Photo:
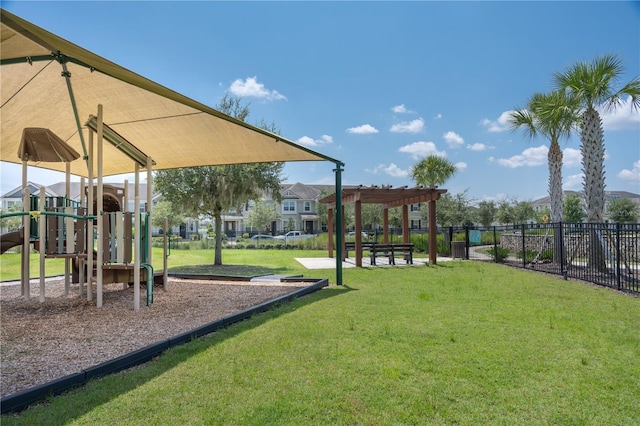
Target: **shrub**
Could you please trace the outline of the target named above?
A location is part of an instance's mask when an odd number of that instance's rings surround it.
[[[509,253],[509,249],[499,246],[495,246],[489,249],[488,248],[487,253],[490,257],[498,262],[504,262],[508,256],[510,252]]]

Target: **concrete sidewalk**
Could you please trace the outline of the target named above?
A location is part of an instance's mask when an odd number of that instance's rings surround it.
[[[306,269],[334,269],[336,266],[336,258],[295,258],[295,260],[302,264]],[[376,265],[371,265],[370,257],[362,257],[362,267],[384,267],[393,266],[395,265],[390,265],[388,258],[381,257],[376,260]],[[425,258],[413,259],[413,265],[407,265],[405,261],[397,258],[395,266],[423,266],[428,264],[428,259]],[[356,267],[355,262],[355,258],[347,258],[342,263],[342,268],[351,268]],[[439,257],[436,260],[437,262],[450,261],[453,259],[446,257],[443,258]]]

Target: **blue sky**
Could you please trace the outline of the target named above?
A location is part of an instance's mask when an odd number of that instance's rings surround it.
[[[30,2],[2,1],[3,8],[120,65],[209,106],[216,106],[227,90],[250,102],[250,124],[263,120],[277,124],[283,136],[344,162],[343,184],[414,186],[409,173],[411,166],[428,154],[442,155],[458,166],[457,174],[443,186],[453,194],[465,191],[472,200],[534,200],[547,194],[548,171],[546,160],[548,140],[527,138],[523,132],[511,132],[503,121],[510,110],[524,106],[532,93],[552,90],[552,74],[607,53],[619,55],[625,69],[619,85],[640,75],[640,2],[171,2]],[[640,113],[626,104],[613,113],[603,113],[606,153],[606,189],[640,193]],[[285,170],[286,183],[334,183],[333,164],[325,162],[288,163]],[[564,151],[564,189],[581,190],[582,184],[578,134],[560,143]],[[20,185],[20,167],[1,162],[1,193]],[[28,179],[46,185],[64,180],[64,175],[30,168]]]

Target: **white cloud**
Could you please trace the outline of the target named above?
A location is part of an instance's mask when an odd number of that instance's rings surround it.
[[[434,115],[434,119],[440,119],[442,118],[442,114],[438,113],[435,117]]]
[[[509,158],[496,159],[497,163],[502,166],[511,168],[539,166],[546,163],[547,159],[548,147],[544,145],[538,147],[528,148],[523,151],[522,154],[515,155]]]
[[[404,133],[417,133],[422,131],[424,127],[424,121],[422,118],[418,118],[418,119],[407,122],[403,122],[393,125],[390,130],[391,132]]]
[[[640,160],[633,162],[633,167],[631,170],[625,169],[619,172],[617,176],[621,179],[627,182],[634,184],[640,184]]]
[[[563,166],[569,167],[578,166],[581,164],[581,154],[580,150],[572,148],[565,148],[563,151]]]
[[[399,168],[396,164],[392,163],[387,166],[382,164],[378,166],[373,169],[364,169],[368,172],[374,174],[381,172],[393,177],[406,177],[409,175],[409,171]]]
[[[346,130],[348,133],[357,134],[372,134],[379,133],[379,131],[374,127],[368,124],[364,124],[356,127],[349,128]]]
[[[437,155],[442,157],[446,157],[446,153],[443,151],[438,151],[435,144],[432,142],[419,141],[400,147],[399,152],[411,154],[413,159],[419,159],[425,157],[429,155]]]
[[[408,110],[405,106],[404,104],[400,104],[391,108],[391,110],[395,113],[403,114],[408,113],[414,113],[414,111]]]
[[[464,144],[464,140],[461,136],[456,133],[452,131],[447,131],[443,136],[443,137],[449,146],[449,147],[453,148],[457,148],[463,145]]]
[[[607,110],[599,109],[603,124],[603,129],[608,130],[640,129],[640,109],[633,108],[631,97],[627,97],[627,100],[622,100],[620,104],[616,106],[615,110]]]
[[[583,182],[584,176],[583,172],[578,174],[570,175],[564,178],[563,190],[581,190]]]
[[[485,144],[481,143],[475,143],[473,144],[467,145],[467,149],[474,151],[484,151],[488,149],[489,149]]]
[[[249,97],[264,98],[268,100],[287,100],[285,96],[274,90],[269,90],[265,88],[264,84],[258,82],[256,76],[252,77],[248,77],[246,80],[238,79],[234,80],[228,90],[233,94],[240,97]]]
[[[457,162],[459,163],[455,163],[455,165],[454,165],[457,171],[461,171],[465,170],[468,166],[466,162]]]
[[[497,120],[493,121],[486,118],[481,120],[480,124],[487,128],[489,132],[496,133],[505,131],[509,129],[508,121],[511,111],[505,111],[499,116]]]
[[[314,139],[310,137],[306,136],[300,137],[297,141],[298,144],[310,147],[314,147],[328,144],[333,143],[333,138],[328,135],[323,135],[318,139]]]

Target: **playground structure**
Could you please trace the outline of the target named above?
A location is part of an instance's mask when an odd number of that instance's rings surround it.
[[[146,281],[146,305],[153,303],[153,291],[155,283],[161,283],[167,290],[167,261],[166,220],[165,225],[165,245],[163,271],[155,274],[151,262],[151,184],[147,185],[147,213],[140,213],[139,174],[140,161],[144,160],[150,184],[152,159],[138,155],[135,170],[134,212],[126,211],[128,204],[128,182],[124,181],[124,188],[103,183],[102,172],[102,145],[104,129],[109,127],[102,123],[102,107],[98,106],[98,116],[91,116],[87,125],[89,132],[89,154],[86,159],[88,167],[88,182],[82,177],[80,202],[69,199],[70,176],[68,163],[79,159],[79,155],[48,129],[26,127],[23,131],[21,147],[18,153],[23,162],[23,207],[21,212],[5,214],[1,217],[22,216],[22,225],[20,229],[1,236],[1,254],[12,247],[21,246],[21,294],[26,299],[31,298],[29,254],[32,247],[39,252],[39,301],[45,302],[45,271],[46,259],[65,258],[65,295],[69,294],[71,282],[79,284],[80,297],[86,291],[87,301],[93,301],[92,283],[96,282],[96,306],[102,307],[103,285],[122,282],[124,288],[134,285],[134,310],[140,310],[140,282]],[[66,192],[65,197],[47,197],[43,187],[38,195],[30,194],[27,184],[27,164],[29,160],[40,161],[63,161],[67,163]],[[97,184],[93,182],[93,129],[89,122],[93,123],[97,136]],[[108,142],[122,146],[126,142],[122,138],[107,137]]]
[[[335,165],[336,192],[340,193],[343,162],[307,148],[283,136],[246,123],[152,81],[0,8],[2,35],[0,42],[2,95],[0,137],[0,160],[23,165],[23,189],[26,185],[26,164],[66,173],[86,179],[86,186],[91,193],[87,198],[93,200],[94,186],[97,200],[103,200],[103,177],[134,173],[137,189],[141,167],[147,171],[147,206],[151,207],[152,168],[162,169],[270,162],[327,161]],[[53,149],[51,156],[57,162],[47,163],[50,159],[18,155],[24,128],[51,129],[66,145],[82,155],[65,159],[65,149]],[[141,226],[134,226],[133,257],[134,290],[139,293],[139,276],[146,273],[142,263],[152,264],[150,253],[146,263],[141,260],[142,239]],[[95,217],[96,232],[102,232],[104,219],[89,202],[83,215]],[[102,306],[103,267],[96,269],[97,305]],[[106,243],[100,237],[96,241],[97,262],[101,265]],[[134,221],[140,218],[139,197],[144,197],[136,188]],[[342,263],[336,260],[336,281],[342,285]],[[86,256],[87,271],[93,271],[93,256]],[[27,253],[29,239],[25,238],[23,246]],[[341,217],[337,216],[337,225],[339,229]],[[28,271],[21,279],[28,280]],[[338,252],[342,245],[337,243]]]

